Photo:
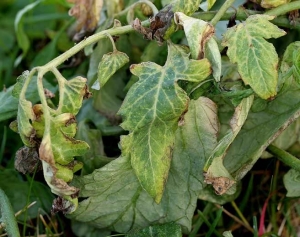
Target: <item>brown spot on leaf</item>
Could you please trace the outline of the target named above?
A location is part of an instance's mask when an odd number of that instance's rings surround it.
[[[16,152],[15,163],[14,162],[15,169],[24,174],[32,173],[36,170],[35,169],[38,171],[42,169],[42,168],[38,153],[36,149],[37,148],[33,148],[25,147],[25,146],[21,148]]]
[[[57,197],[57,198],[53,200],[51,211],[51,214],[55,214],[59,212],[62,212],[64,214],[70,213],[72,211],[73,207],[73,206],[69,201],[64,199],[61,197]]]
[[[210,177],[206,174],[205,173],[205,178],[204,182],[208,184],[212,184],[213,188],[215,189],[215,193],[218,195],[222,195],[227,192],[228,188],[229,190],[235,182],[235,181],[230,179],[226,177]]]
[[[92,95],[92,93],[88,90],[88,86],[86,84],[84,88],[84,93],[83,98],[86,99],[90,98]]]
[[[155,15],[154,17],[150,18],[150,28],[143,27],[139,19],[135,19],[132,24],[132,26],[135,30],[144,35],[145,38],[150,40],[154,40],[154,39],[160,43],[164,42],[164,36],[166,32],[171,25],[174,17],[174,12],[170,9],[172,9],[172,5],[168,5],[168,6],[164,8]]]

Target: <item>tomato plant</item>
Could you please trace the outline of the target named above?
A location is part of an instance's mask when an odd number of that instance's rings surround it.
[[[96,227],[98,236],[106,236],[112,231],[132,236],[179,236],[183,234],[194,236],[193,219],[198,199],[220,204],[231,202],[241,195],[241,181],[261,157],[274,156],[291,168],[284,176],[287,197],[300,197],[299,181],[300,161],[286,150],[299,142],[300,81],[299,70],[300,44],[291,33],[299,31],[299,18],[292,18],[291,12],[300,8],[300,1],[291,2],[266,0],[253,3],[241,3],[245,6],[232,10],[233,0],[222,2],[209,0],[201,4],[201,0],[85,1],[75,1],[69,13],[76,18],[73,40],[78,41],[74,46],[60,54],[56,50],[62,34],[73,22],[66,24],[39,53],[31,64],[31,69],[23,72],[14,85],[0,93],[2,100],[0,119],[4,121],[16,117],[16,121],[10,122],[10,128],[19,134],[24,146],[17,151],[17,170],[26,173],[41,169],[47,185],[56,196],[51,207],[53,212],[61,212],[77,223],[74,229],[84,225]],[[30,41],[23,26],[23,15],[47,1],[40,0],[29,4],[18,13],[15,20],[17,39],[21,52],[15,60],[15,66],[23,62],[30,51]],[[73,57],[86,66],[80,71],[65,71],[65,62]],[[102,137],[110,137],[120,141],[109,151]],[[220,20],[230,20],[232,27],[220,27]],[[2,218],[3,226],[9,230],[17,227],[7,225],[6,219]],[[3,216],[11,215],[11,208],[3,208]],[[207,233],[209,237],[218,222],[214,222]],[[284,37],[289,37],[287,42],[279,40]],[[232,236],[230,232],[224,232],[224,236]],[[265,230],[259,229],[259,235],[263,234]],[[64,7],[69,8],[69,3],[65,2]],[[49,0],[48,4],[59,4]],[[247,221],[246,226],[253,232]],[[113,158],[108,157],[111,151]]]

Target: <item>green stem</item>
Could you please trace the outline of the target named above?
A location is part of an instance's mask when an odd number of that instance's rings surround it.
[[[274,155],[275,156],[281,161],[285,164],[296,170],[300,172],[300,160],[294,156],[287,152],[271,144],[267,147],[267,151]]]
[[[218,22],[219,22],[222,17],[226,12],[228,9],[229,8],[231,7],[235,0],[226,0],[226,1],[222,6],[217,13],[210,22],[214,27]]]
[[[231,204],[237,213],[238,215],[244,223],[246,225],[250,228],[251,228],[250,224],[249,223],[246,219],[243,214],[238,207],[234,201],[231,201]]]
[[[2,189],[0,189],[0,212],[2,217],[1,218],[2,223],[0,226],[3,226],[7,232],[7,235],[10,237],[19,237],[20,235],[17,224],[13,209],[10,202],[8,198]]]
[[[67,51],[59,56],[48,63],[41,67],[44,72],[45,72],[49,71],[58,66],[74,55],[85,47],[93,43],[95,43],[101,39],[107,37],[107,34],[114,36],[115,35],[121,35],[129,33],[135,31],[131,25],[126,25],[128,26],[117,27],[102,31],[87,38],[83,40]],[[148,26],[150,23],[148,19],[147,21],[143,21],[142,24],[144,26]]]
[[[274,16],[278,16],[283,15],[291,11],[295,10],[300,9],[300,1],[292,1],[294,2],[287,3],[279,6],[266,12],[265,13],[265,14]]]

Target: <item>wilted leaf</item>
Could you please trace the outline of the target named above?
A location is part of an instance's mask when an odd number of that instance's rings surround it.
[[[70,9],[69,14],[71,16],[75,16],[73,17],[77,18],[77,22],[76,26],[77,28],[77,32],[83,31],[84,32],[89,32],[93,31],[96,27],[100,18],[100,14],[103,6],[103,0],[70,0],[68,1],[73,2],[76,4]]]
[[[230,126],[231,128],[225,135],[218,143],[212,154],[209,158],[208,163],[206,164],[204,169],[206,173],[205,178],[205,183],[212,184],[217,194],[221,195],[225,193],[229,194],[233,194],[236,190],[233,186],[236,182],[228,171],[223,164],[223,160],[226,154],[226,152],[230,145],[234,140],[242,127],[247,117],[249,111],[253,102],[254,95],[244,99],[243,99],[239,106],[235,108],[235,112],[230,122]]]
[[[185,233],[190,231],[192,219],[196,205],[198,195],[202,188],[203,180],[202,170],[206,160],[210,155],[214,147],[217,143],[218,124],[216,106],[212,101],[206,98],[199,98],[199,100],[190,102],[190,106],[188,111],[185,115],[185,124],[177,129],[175,143],[169,176],[164,194],[160,204],[156,204],[153,200],[141,187],[134,173],[128,157],[122,157],[117,159],[100,169],[96,170],[90,175],[79,178],[80,195],[87,198],[79,204],[77,211],[73,213],[70,217],[76,220],[88,223],[99,228],[108,228],[115,231],[125,233],[132,229],[138,229],[146,227],[150,225],[169,222],[174,222],[181,225]]]
[[[174,140],[174,135],[177,128],[179,119],[183,115],[187,108],[189,100],[187,94],[175,83],[179,80],[198,82],[205,79],[210,73],[210,64],[206,59],[200,60],[189,60],[186,48],[169,43],[169,53],[167,61],[164,67],[151,62],[143,63],[131,66],[131,71],[134,75],[139,76],[140,80],[131,87],[127,95],[119,112],[123,119],[122,127],[130,132],[124,144],[129,150],[132,165],[143,188],[154,198],[156,202],[159,202],[162,196],[170,165],[171,153]]]
[[[283,178],[285,188],[287,189],[287,193],[286,196],[289,197],[299,197],[300,195],[300,189],[299,185],[300,179],[300,172],[296,170],[292,169],[290,169],[284,176],[284,180]]]
[[[225,167],[236,180],[240,180],[252,167],[261,155],[267,146],[291,123],[300,116],[300,99],[299,95],[300,91],[297,87],[291,87],[289,91],[279,94],[276,99],[270,102],[263,111],[249,113],[246,121],[243,127],[229,148],[223,162]]]
[[[228,29],[224,36],[222,45],[228,46],[227,55],[233,63],[237,63],[239,72],[243,81],[251,86],[254,91],[263,99],[267,99],[275,96],[277,92],[278,74],[277,70],[278,66],[278,57],[274,47],[271,43],[269,43],[264,39],[277,38],[285,35],[285,32],[270,22],[274,17],[265,15],[254,15],[247,18],[245,22]]]
[[[193,59],[198,59],[207,58],[210,62],[212,66],[213,71],[213,75],[216,81],[220,81],[221,71],[221,55],[217,44],[214,38],[211,37],[214,35],[214,27],[208,23],[199,19],[191,18],[180,12],[175,13],[175,18],[177,19],[177,23],[183,26],[186,36],[191,51],[191,55]]]
[[[180,225],[173,223],[166,223],[166,224],[150,226],[141,230],[137,231],[134,232],[126,235],[126,237],[147,237],[151,236],[168,237],[170,236],[175,237],[180,237],[182,236],[181,229]]]
[[[157,13],[150,21],[150,28],[143,27],[138,20],[133,23],[133,28],[144,35],[148,39],[154,39],[159,42],[163,42],[165,40],[169,39],[172,34],[176,31],[176,26],[174,22],[174,12],[182,12],[187,15],[193,14],[199,7],[201,0],[175,0],[170,4],[166,6]]]

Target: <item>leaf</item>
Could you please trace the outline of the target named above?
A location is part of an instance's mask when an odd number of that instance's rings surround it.
[[[3,189],[6,194],[9,198],[13,207],[15,213],[23,209],[26,205],[31,203],[35,201],[37,203],[29,208],[26,216],[25,213],[22,213],[16,218],[20,221],[31,219],[37,218],[40,212],[40,209],[47,210],[51,209],[51,204],[53,196],[47,186],[42,183],[33,180],[31,185],[31,181],[23,181],[19,173],[12,169],[5,169],[0,171],[0,188]]]
[[[239,106],[236,107],[235,112],[233,116],[230,121],[230,126],[231,128],[219,142],[213,152],[205,166],[203,170],[207,172],[205,176],[205,183],[212,184],[217,194],[221,195],[225,193],[230,195],[236,192],[236,186],[233,186],[236,182],[228,171],[223,164],[223,160],[230,145],[234,140],[242,127],[247,117],[249,111],[253,102],[254,96],[250,96],[242,100]]]
[[[72,221],[72,229],[73,233],[76,233],[76,236],[81,237],[107,237],[111,235],[111,231],[104,230],[100,230],[94,227],[90,226],[85,223],[74,221]]]
[[[129,58],[126,54],[116,50],[112,52],[104,55],[103,55],[102,59],[99,64],[98,71],[98,77],[97,81],[99,86],[99,88],[95,88],[95,82],[92,88],[98,90],[103,87],[106,83],[117,70],[121,68],[127,63],[129,62]]]
[[[96,27],[100,19],[102,7],[103,7],[103,0],[94,1],[84,0],[69,0],[69,2],[73,2],[76,4],[70,9],[69,14],[71,16],[75,16],[73,17],[77,18],[76,27],[77,32],[83,31],[92,32]]]
[[[151,237],[153,236],[166,237],[170,236],[175,237],[181,237],[182,235],[180,226],[174,223],[164,223],[166,224],[150,226],[141,230],[137,231],[133,233],[127,234],[126,237]]]
[[[138,19],[135,20],[132,25],[134,29],[143,34],[146,39],[154,39],[159,42],[163,42],[165,40],[169,39],[172,34],[176,31],[176,26],[174,22],[174,12],[182,12],[187,15],[192,15],[199,7],[201,0],[175,0],[170,4],[166,6],[157,13],[151,20],[150,24],[150,28],[143,27]]]
[[[240,75],[245,84],[249,84],[254,91],[263,99],[267,99],[275,96],[277,92],[276,92],[278,80],[277,70],[278,64],[278,57],[274,47],[271,43],[269,43],[264,39],[277,38],[286,34],[285,32],[268,21],[274,19],[274,17],[265,15],[251,15],[245,22],[228,29],[224,36],[222,44],[224,46],[228,46],[227,54],[232,63],[237,63]]]
[[[89,127],[89,123],[86,121],[81,121],[78,126],[78,131],[76,137],[77,139],[85,141],[89,146],[91,148],[81,157],[83,158],[78,158],[84,165],[82,170],[81,175],[89,174],[93,172],[94,169],[100,168],[105,165],[112,161],[114,159],[106,157],[104,151],[104,146],[102,140],[102,135],[100,130],[98,129],[92,129]]]
[[[216,106],[210,99],[200,97],[197,101],[191,101],[189,109],[185,116],[185,122],[183,126],[179,127],[176,133],[176,137],[169,177],[167,181],[166,188],[160,204],[156,204],[150,196],[141,187],[135,175],[131,165],[129,157],[122,157],[117,159],[100,169],[94,171],[92,174],[80,177],[77,184],[80,189],[80,195],[87,198],[79,204],[78,210],[68,217],[73,219],[87,223],[101,229],[109,228],[118,232],[125,233],[132,229],[141,228],[156,224],[168,222],[174,222],[181,225],[184,233],[190,232],[192,220],[196,206],[197,198],[202,188],[203,182],[202,170],[205,162],[208,158],[217,142],[217,130],[218,126]]]
[[[19,102],[18,99],[20,91],[23,85],[23,80],[25,80],[28,75],[27,73],[23,73],[23,75],[19,76],[17,80],[19,81],[15,84],[15,85],[8,88],[4,91],[0,91],[0,102],[1,100],[0,109],[0,121],[3,121],[11,118],[16,117],[18,110],[18,106]],[[33,103],[40,101],[37,89],[37,87],[35,79],[32,79],[29,84],[28,89],[26,92],[26,98]],[[56,90],[49,82],[45,81],[45,87],[53,92],[57,91]]]
[[[141,79],[131,87],[120,109],[119,113],[123,118],[122,127],[131,132],[124,142],[124,146],[128,147],[133,168],[143,188],[159,203],[162,196],[170,165],[171,153],[174,140],[174,135],[177,128],[180,117],[186,111],[189,100],[187,94],[175,83],[179,80],[198,82],[205,79],[210,73],[210,67],[209,63],[206,59],[200,60],[189,60],[186,49],[181,46],[169,43],[169,53],[167,61],[164,68],[152,62],[148,62],[135,65],[131,65],[131,72]]]
[[[199,19],[191,18],[180,12],[175,13],[175,18],[177,19],[177,23],[183,26],[191,52],[192,59],[198,59],[207,58],[210,62],[212,66],[213,71],[213,75],[216,81],[220,81],[221,71],[221,55],[217,44],[214,38],[211,37],[214,35],[214,27],[208,23]]]
[[[30,4],[29,4],[17,13],[14,24],[15,30],[17,36],[17,40],[19,47],[23,50],[22,55],[21,55],[17,58],[15,62],[15,66],[17,66],[26,55],[30,47],[30,43],[28,38],[24,30],[23,23],[23,16],[28,12],[33,9],[39,4],[44,1],[42,0],[38,0],[34,2]]]
[[[223,162],[225,167],[234,178],[237,181],[241,179],[253,166],[266,148],[289,124],[299,117],[300,113],[300,107],[299,88],[295,87],[291,87],[289,91],[279,94],[273,101],[269,102],[265,109],[259,112],[250,112],[243,127],[229,148]]]
[[[294,81],[296,81],[299,85],[300,83],[300,72],[299,67],[300,47],[300,41],[295,41],[288,46],[283,56],[280,67],[279,82],[279,88],[284,87],[282,86],[286,85],[285,88],[288,88],[290,84]]]
[[[284,180],[284,185],[287,190],[287,192],[286,196],[289,197],[299,197],[300,195],[300,190],[299,186],[300,178],[300,172],[296,170],[292,169],[291,169],[284,175],[283,182]]]
[[[80,76],[78,76],[70,80],[59,80],[59,91],[60,89],[59,103],[58,107],[55,111],[55,114],[68,113],[72,113],[70,114],[76,115],[81,107],[83,99],[84,98],[86,97],[88,92],[87,89],[86,83],[86,79]]]
[[[262,0],[260,4],[263,8],[274,8],[279,6],[290,2],[290,0]]]
[[[215,3],[217,1],[215,0],[208,0],[207,3],[208,3],[208,7],[207,10],[211,9]]]

